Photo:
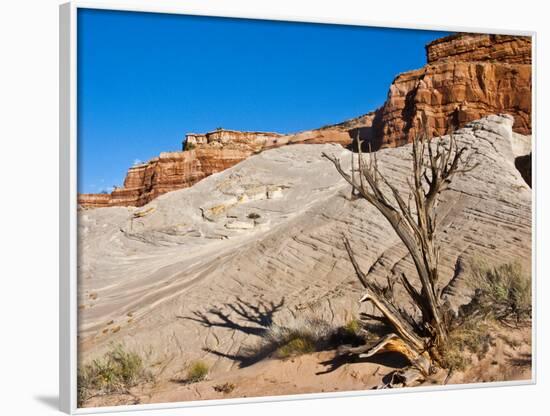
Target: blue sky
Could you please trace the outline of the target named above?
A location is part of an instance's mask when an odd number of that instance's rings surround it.
[[[180,150],[182,140],[187,132],[205,132],[220,127],[239,130],[294,132],[337,122],[369,112],[383,104],[391,81],[399,73],[425,65],[424,44],[448,33],[441,32],[282,22],[81,9],[78,16],[78,192],[99,192],[122,184],[127,168],[137,161],[146,161],[164,151]]]

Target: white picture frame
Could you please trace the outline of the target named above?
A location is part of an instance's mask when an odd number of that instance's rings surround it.
[[[189,9],[184,6],[177,6],[151,3],[145,8],[142,3],[131,3],[73,1],[59,6],[60,36],[59,40],[60,92],[59,98],[60,108],[59,120],[60,132],[59,164],[60,168],[60,217],[60,259],[59,295],[60,301],[59,315],[60,409],[69,414],[85,414],[128,411],[133,410],[158,410],[189,407],[327,398],[393,394],[403,393],[387,390],[381,390],[302,394],[281,396],[151,404],[94,408],[77,408],[77,254],[77,144],[77,14],[79,9],[96,9],[224,17],[316,23],[322,23],[395,28],[441,30],[457,32],[488,33],[531,36],[533,41],[533,92],[532,96],[533,120],[533,172],[537,172],[536,107],[536,33],[531,31],[516,31],[491,28],[449,27],[402,24],[395,22],[382,24],[361,19],[305,19],[301,17],[268,15],[252,13],[213,13],[208,9]],[[528,380],[445,386],[415,387],[415,392],[498,387],[535,384],[537,379],[536,316],[537,249],[535,219],[537,214],[536,210],[537,178],[533,175],[533,197],[532,223],[533,227],[532,248],[533,294],[533,357],[532,378]]]

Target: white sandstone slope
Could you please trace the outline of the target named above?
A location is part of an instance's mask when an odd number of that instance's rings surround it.
[[[288,317],[314,313],[336,324],[342,324],[357,313],[360,288],[342,244],[342,234],[347,234],[364,270],[369,270],[372,278],[383,279],[390,270],[407,269],[411,278],[415,275],[406,251],[384,218],[364,200],[350,201],[350,188],[321,153],[339,154],[344,166],[349,166],[351,153],[338,145],[293,145],[262,152],[223,172],[210,176],[190,188],[168,193],[140,208],[104,208],[79,211],[79,325],[80,359],[86,361],[105,351],[113,341],[145,353],[150,361],[166,367],[163,373],[167,378],[181,370],[188,360],[202,358],[214,365],[213,372],[220,374],[240,362],[221,355],[238,356],[246,346],[257,343],[261,333],[272,320],[283,324]],[[530,138],[512,134],[512,118],[507,116],[490,116],[466,126],[457,133],[457,141],[476,150],[477,169],[454,180],[450,190],[443,194],[439,207],[442,277],[444,283],[452,279],[459,255],[465,264],[475,255],[496,264],[518,260],[530,273],[531,243],[531,191],[514,166],[515,148],[528,153]],[[405,192],[405,179],[411,171],[409,146],[378,151],[379,166],[388,179]],[[455,305],[468,294],[455,284],[449,291]]]

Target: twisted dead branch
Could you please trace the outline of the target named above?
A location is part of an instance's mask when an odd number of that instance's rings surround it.
[[[441,298],[442,288],[438,285],[440,249],[436,241],[437,221],[436,209],[439,195],[448,189],[455,175],[468,173],[478,165],[471,162],[474,153],[468,152],[468,148],[457,144],[455,136],[451,134],[447,143],[443,138],[431,140],[426,129],[423,135],[417,136],[412,143],[412,176],[406,180],[410,192],[406,198],[400,192],[379,170],[376,152],[370,152],[367,161],[361,150],[361,142],[358,137],[358,168],[352,165],[350,174],[345,170],[337,157],[323,153],[324,157],[331,161],[339,173],[352,187],[352,194],[369,202],[386,218],[407,249],[414,263],[421,285],[419,290],[414,287],[404,272],[399,275],[399,281],[420,313],[420,322],[393,303],[393,283],[385,288],[368,278],[358,265],[349,241],[344,236],[344,244],[358,279],[366,290],[360,301],[373,303],[395,331],[373,345],[354,348],[341,347],[340,354],[356,354],[367,357],[380,352],[389,351],[399,352],[411,361],[411,367],[395,373],[386,387],[405,385],[420,380],[434,370],[435,366],[441,363],[440,352],[447,342],[449,329],[448,314]],[[395,280],[388,278],[388,282]]]

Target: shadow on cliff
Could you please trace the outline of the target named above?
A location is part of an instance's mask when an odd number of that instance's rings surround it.
[[[356,153],[358,152],[359,148],[358,143],[361,142],[361,152],[366,153],[373,152],[379,150],[383,144],[382,140],[383,136],[381,126],[382,128],[382,116],[383,106],[374,112],[374,117],[370,126],[362,126],[349,129],[348,132],[351,142],[347,147],[347,149]]]
[[[528,155],[520,156],[515,159],[515,166],[529,187],[532,187],[532,155],[530,152]]]

